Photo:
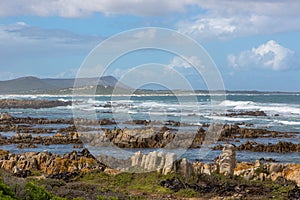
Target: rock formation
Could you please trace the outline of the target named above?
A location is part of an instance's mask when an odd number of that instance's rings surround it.
[[[228,175],[231,176],[234,174],[234,169],[236,165],[236,156],[235,152],[234,147],[233,145],[225,145],[222,152],[216,161],[217,164],[219,168],[219,172],[222,174]]]
[[[12,154],[6,151],[0,150],[0,168],[2,168],[13,172],[14,173],[20,174],[20,172],[31,171],[39,171],[43,173],[48,175],[53,174],[58,174],[66,172],[86,172],[96,170],[104,170],[105,166],[98,161],[89,153],[87,149],[82,150],[84,151],[78,152],[74,151],[68,154],[65,154],[61,156],[46,151],[38,153],[32,152],[28,152],[21,154]]]
[[[144,171],[156,171],[163,174],[173,173],[174,172],[179,173],[188,180],[192,175],[194,173],[194,169],[192,164],[185,158],[181,159],[182,160],[177,161],[177,155],[173,153],[169,153],[153,151],[148,154],[143,154],[139,151],[138,150],[131,158],[131,169],[141,169]]]

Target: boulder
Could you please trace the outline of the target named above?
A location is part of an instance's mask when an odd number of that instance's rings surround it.
[[[217,164],[219,168],[219,172],[226,175],[232,176],[234,173],[234,169],[236,165],[236,156],[235,152],[234,147],[233,145],[224,145],[222,152],[216,161],[216,165]]]
[[[177,166],[178,168],[176,169],[177,173],[179,173],[184,176],[186,180],[189,180],[194,173],[194,169],[192,164],[185,158],[184,158],[180,160],[178,165]]]

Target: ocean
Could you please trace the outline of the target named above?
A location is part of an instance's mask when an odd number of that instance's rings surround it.
[[[74,99],[72,96],[64,95],[57,96],[53,95],[1,95],[2,99],[12,98],[15,99],[41,99],[66,101],[75,100],[72,106],[68,106],[43,109],[0,109],[0,112],[7,112],[16,117],[25,117],[59,119],[77,118],[102,119],[106,118],[115,120],[118,124],[103,126],[100,128],[131,128],[142,127],[145,125],[133,125],[127,122],[133,120],[151,120],[156,126],[160,127],[167,121],[178,121],[182,123],[181,130],[188,132],[195,132],[203,124],[214,122],[233,124],[237,123],[252,124],[251,128],[261,128],[271,130],[286,132],[300,132],[300,94],[267,94],[227,94],[226,99],[212,104],[210,96],[206,94],[200,95],[182,95],[178,96],[166,95],[148,95],[120,96],[78,96]],[[261,158],[272,158],[280,162],[285,162],[300,163],[300,153],[277,153],[259,152],[237,151],[237,161],[254,161]],[[38,145],[38,148],[27,149],[29,148],[18,149],[16,145],[4,145],[0,147],[13,153],[19,153],[29,151],[42,151],[47,150],[51,152],[61,154],[73,151],[73,144],[68,145],[52,145],[48,146]],[[199,149],[189,149],[181,156],[193,160],[199,160],[205,162],[212,162],[215,157],[217,157],[220,151],[209,150],[204,156]],[[225,116],[224,113],[215,113],[214,108],[218,108],[226,109],[228,113],[248,111],[264,111],[267,116]],[[281,141],[286,141],[296,143],[300,143],[299,133],[295,137],[289,138],[262,138],[250,139],[263,144],[272,144]],[[107,148],[93,147],[85,146],[93,153],[102,153],[116,157],[123,158],[119,151],[114,148]],[[11,132],[0,132],[1,135],[10,137],[16,133]],[[51,125],[55,129],[70,126],[62,124]],[[238,141],[230,141],[236,145],[243,143],[247,139],[241,139]],[[127,149],[128,155],[132,155],[136,149]],[[144,152],[149,152],[155,149],[137,149]],[[56,131],[49,134],[41,134],[41,136],[54,135]],[[38,125],[41,127],[49,125]]]

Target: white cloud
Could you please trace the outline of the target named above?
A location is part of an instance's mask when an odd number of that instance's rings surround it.
[[[192,6],[193,10],[199,8],[199,16],[192,15],[190,19],[178,22],[176,26],[180,32],[192,35],[194,37],[202,39],[213,38],[225,39],[230,38],[250,35],[275,33],[287,31],[300,30],[300,2],[293,0],[264,0],[260,1],[256,0],[239,1],[227,0],[211,0],[207,1],[191,0],[149,0],[145,1],[141,0],[120,0],[116,1],[108,0],[91,0],[87,1],[77,0],[53,0],[49,1],[29,0],[24,1],[20,0],[2,0],[0,3],[0,16],[32,15],[41,16],[78,17],[85,17],[97,13],[103,13],[104,15],[127,14],[138,16],[155,16],[168,15],[174,13],[187,13]]]
[[[300,30],[300,2],[292,0],[280,0],[276,1],[270,0],[259,1],[255,0],[241,1],[224,0],[220,1],[216,0],[211,0],[209,1],[198,1],[198,6],[206,11],[205,13],[192,18],[193,19],[178,22],[177,26],[179,31],[183,33],[188,34],[196,38],[203,39],[227,39],[236,37],[260,34],[269,34],[288,31]]]
[[[203,69],[205,68],[202,63],[196,56],[192,56],[188,58],[184,58],[184,59],[178,56],[175,56],[172,60],[168,67],[173,68],[184,68],[186,69],[194,67],[198,68]]]
[[[93,36],[85,36],[62,30],[56,29],[45,29],[31,26],[23,22],[16,22],[18,23],[7,25],[0,25],[0,73],[8,72],[18,76],[18,74],[44,75],[45,69],[50,77],[67,68],[65,66],[77,67],[84,58],[95,45],[102,40],[102,38]],[[6,73],[4,76],[13,77]]]
[[[250,50],[243,51],[236,56],[234,55],[229,55],[227,57],[229,65],[237,69],[250,68],[260,68],[273,70],[276,71],[285,70],[295,67],[292,66],[295,53],[291,50],[282,46],[275,41],[271,40],[264,44],[263,44],[256,48],[253,48]]]
[[[184,12],[187,5],[191,5],[195,4],[196,0],[149,0],[145,1],[141,0],[120,0],[116,1],[108,0],[91,0],[87,1],[77,0],[53,0],[49,1],[29,0],[24,1],[20,0],[8,0],[6,1],[1,1],[0,6],[0,15],[4,16],[15,15],[26,15],[51,16],[56,15],[64,17],[82,17],[97,12],[103,13],[107,15],[114,14],[131,14],[141,16],[154,16],[167,14],[173,12]]]
[[[156,34],[156,29],[152,28],[154,29],[150,29],[143,31],[138,32],[134,34],[134,37],[138,39],[151,39],[155,38]]]

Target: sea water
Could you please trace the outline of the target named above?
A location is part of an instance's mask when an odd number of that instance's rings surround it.
[[[212,104],[210,95],[205,94],[172,96],[173,95],[155,95],[111,96],[107,95],[85,96],[77,96],[73,99],[72,95],[62,95],[58,96],[52,95],[2,95],[0,98],[5,99],[9,98],[18,99],[38,99],[68,101],[75,100],[72,106],[67,106],[43,109],[0,109],[0,112],[7,112],[16,117],[25,117],[57,119],[66,119],[76,117],[94,119],[114,119],[117,123],[116,125],[104,126],[101,128],[122,128],[126,127],[130,128],[141,127],[141,125],[133,125],[126,122],[132,120],[150,120],[160,127],[168,120],[179,121],[183,125],[179,128],[184,131],[195,132],[202,124],[214,122],[226,123],[230,124],[239,123],[253,124],[251,128],[261,128],[278,131],[289,132],[300,132],[300,94],[252,94],[227,94],[225,99],[216,103]],[[283,154],[279,153],[251,152],[241,151],[236,153],[238,161],[253,161],[260,158],[272,158],[281,162],[291,162],[300,163],[300,153],[287,153]],[[1,148],[16,153],[27,151],[39,151],[48,150],[54,153],[60,154],[73,151],[73,145],[52,145],[48,146],[38,145],[38,148],[30,149],[19,149],[14,145],[1,146]],[[200,149],[189,149],[182,156],[192,160],[199,160],[207,162],[211,162],[221,151],[205,151],[205,155],[201,155]],[[222,113],[215,113],[216,107],[223,112],[263,111],[268,115],[259,117],[251,116],[226,116]],[[294,138],[259,138],[255,139],[256,142],[265,144],[274,143],[281,141],[286,141],[296,143],[300,143],[300,139],[297,134]],[[99,152],[110,154],[110,150],[104,148],[93,149],[94,152]],[[53,127],[59,129],[65,125],[50,125]],[[145,153],[155,149],[140,149]],[[136,150],[129,149],[125,151],[133,154]],[[10,136],[15,133],[0,133],[0,134]],[[39,125],[39,127],[44,127],[49,125]],[[111,155],[114,156],[114,151],[111,151]],[[240,140],[240,142],[245,142],[245,140]],[[238,144],[239,142],[232,141]]]

